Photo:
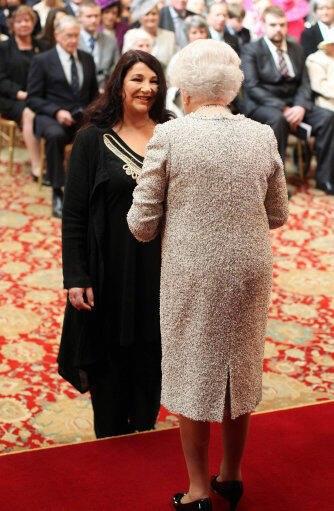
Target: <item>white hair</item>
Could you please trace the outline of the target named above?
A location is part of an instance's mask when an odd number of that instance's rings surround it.
[[[199,101],[205,101],[209,102],[222,101],[227,105],[235,98],[239,91],[243,78],[243,74],[240,68],[240,60],[236,52],[227,44],[223,42],[206,39],[204,40],[196,40],[185,47],[178,53],[174,57],[170,67],[169,74],[172,85],[177,87]]]
[[[60,20],[56,22],[55,27],[55,32],[60,32],[69,27],[76,27],[80,28],[80,24],[78,20],[78,19],[73,16],[69,15],[65,15],[59,19]]]
[[[122,54],[123,54],[132,49],[140,42],[143,41],[148,42],[152,48],[154,42],[154,38],[147,32],[143,29],[139,28],[137,29],[132,29],[130,30],[125,34],[123,47],[122,50]]]

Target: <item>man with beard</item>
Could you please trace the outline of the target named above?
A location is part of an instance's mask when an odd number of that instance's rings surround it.
[[[333,165],[334,157],[334,113],[314,105],[309,80],[306,69],[303,48],[295,42],[287,39],[287,20],[284,12],[278,6],[270,6],[264,12],[264,19],[265,35],[257,41],[244,46],[242,52],[242,64],[245,77],[244,86],[244,112],[248,117],[271,126],[277,139],[279,152],[284,162],[289,131],[295,131],[303,121],[312,127],[312,135],[316,138],[315,148],[317,159],[317,170],[316,175],[317,187],[329,194],[334,195],[334,169]]]

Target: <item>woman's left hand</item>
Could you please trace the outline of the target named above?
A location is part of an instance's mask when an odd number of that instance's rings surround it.
[[[93,290],[90,286],[89,288],[70,288],[68,294],[69,300],[72,306],[79,310],[84,310],[91,311],[94,306],[94,297]]]

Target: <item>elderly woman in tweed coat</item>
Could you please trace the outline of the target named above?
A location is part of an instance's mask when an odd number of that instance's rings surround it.
[[[210,510],[212,505],[209,495],[210,488],[230,502],[230,508],[235,509],[243,491],[241,461],[246,439],[250,414],[261,400],[264,341],[271,287],[272,257],[269,231],[284,225],[288,215],[288,199],[282,163],[277,150],[277,143],[271,128],[239,115],[232,115],[227,106],[238,93],[242,80],[238,55],[225,43],[209,40],[198,40],[184,48],[178,55],[172,73],[174,85],[180,88],[186,116],[158,126],[148,146],[145,160],[128,217],[129,227],[135,237],[144,243],[162,232],[161,327],[163,350],[162,375],[162,404],[172,412],[179,414],[182,443],[190,480],[189,492],[176,494],[173,498],[174,508],[189,510]],[[222,423],[224,454],[218,474],[209,479],[208,470],[209,427],[212,420]]]

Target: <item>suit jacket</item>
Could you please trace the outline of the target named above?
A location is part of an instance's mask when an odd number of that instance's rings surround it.
[[[226,26],[224,29],[223,35],[223,39],[220,40],[222,40],[231,46],[238,54],[239,56],[240,52],[240,48],[237,36],[233,35],[228,29]],[[215,40],[214,33],[209,26],[209,31],[211,35],[211,36]]]
[[[78,57],[83,67],[83,83],[79,95],[76,96],[66,78],[56,48],[54,48],[48,51],[34,57],[29,71],[27,93],[28,91],[28,106],[38,114],[43,114],[53,117],[59,109],[64,109],[72,112],[75,110],[86,107],[94,98],[97,94],[98,90],[95,71],[95,65],[92,57],[85,52],[78,50]]]
[[[318,49],[318,44],[323,41],[323,37],[319,27],[318,22],[311,27],[303,31],[301,35],[301,44],[303,48],[305,53],[305,57],[317,51]]]
[[[173,19],[170,13],[170,11],[169,6],[166,6],[162,8],[160,12],[160,16],[159,27],[171,31],[175,32],[175,29]],[[186,17],[189,16],[196,14],[187,10],[186,10]]]
[[[99,87],[102,87],[109,76],[118,60],[119,56],[119,52],[116,39],[111,37],[106,34],[101,32],[97,34],[97,39],[95,44],[98,45],[98,61],[95,61],[96,71],[97,80]],[[81,33],[79,43],[79,48],[87,53],[91,53],[90,48],[86,44],[84,37],[83,37]]]
[[[233,32],[233,30],[228,27],[226,27],[230,34],[238,38],[239,47],[250,42],[251,36],[250,37],[250,32],[247,28],[243,27],[239,32]]]
[[[298,44],[290,40],[287,41],[288,53],[295,73],[295,77],[286,79],[282,77],[277,68],[271,53],[264,39],[260,38],[259,40],[245,45],[242,49],[242,66],[245,78],[244,83],[244,103],[243,108],[246,115],[251,114],[258,106],[266,106],[276,108],[282,110],[286,106],[291,106],[296,105],[301,106],[310,111],[313,105],[312,96],[309,80],[305,65],[304,53],[302,47]]]

